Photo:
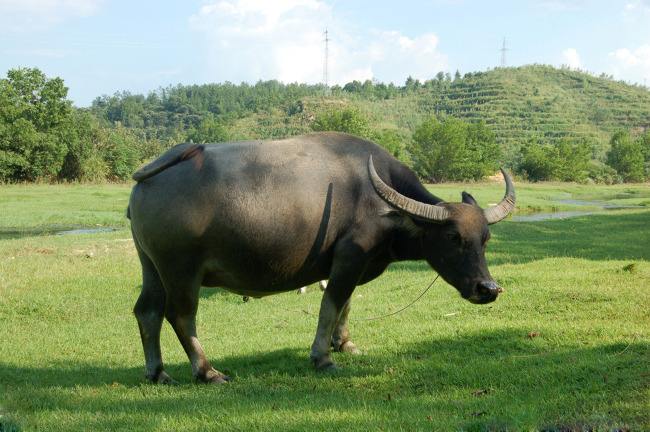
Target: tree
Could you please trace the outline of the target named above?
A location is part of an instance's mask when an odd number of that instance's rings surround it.
[[[457,180],[478,180],[497,170],[501,152],[494,135],[483,123],[470,124],[451,117],[446,118],[441,121],[433,117],[420,124],[413,134],[413,144],[411,148],[415,168],[421,176],[434,181]]]
[[[557,146],[556,176],[557,180],[564,181],[569,181],[582,182],[586,181],[589,173],[589,162],[591,158],[592,150],[593,146],[585,139],[579,140],[563,139]]]
[[[555,162],[557,158],[554,147],[549,145],[541,145],[534,141],[521,149],[522,156],[521,160],[516,170],[532,181],[542,181],[554,178],[555,172]]]
[[[648,130],[638,138],[644,158],[645,172],[645,176],[647,179],[650,178],[650,130]]]
[[[358,108],[354,107],[348,107],[341,109],[332,109],[317,115],[311,126],[314,131],[336,131],[343,132],[365,138],[369,138],[371,134],[367,118],[362,114]]]
[[[97,145],[97,151],[102,157],[108,169],[107,177],[112,180],[125,180],[129,178],[138,166],[141,160],[138,148],[143,139],[136,134],[133,130],[126,128],[118,124],[116,128],[103,129],[100,141]]]
[[[563,139],[558,145],[548,144],[541,144],[534,137],[526,146],[521,149],[522,158],[517,167],[517,171],[532,181],[544,181],[551,180],[585,182],[593,169],[589,163],[592,150],[590,144],[585,140],[576,141],[571,139]]]
[[[227,141],[228,138],[228,134],[224,126],[210,113],[209,113],[203,117],[203,118],[197,126],[189,130],[187,135],[187,139],[195,143],[214,143]]]
[[[607,154],[607,164],[616,170],[621,177],[626,182],[639,182],[645,180],[644,165],[644,159],[643,148],[640,140],[632,140],[628,132],[624,131],[619,131],[614,134],[610,141],[611,148]]]
[[[67,150],[65,139],[65,125],[69,124],[72,112],[71,103],[67,99],[67,89],[60,78],[48,79],[39,69],[13,69],[8,71],[6,79],[0,80],[0,181],[31,181],[41,178],[50,178],[56,176],[63,163]]]
[[[74,180],[93,180],[91,181],[103,180],[108,170],[100,169],[100,173],[93,171],[97,169],[97,163],[87,164],[92,157],[94,162],[102,158],[96,154],[95,147],[100,140],[101,134],[99,123],[95,117],[87,111],[81,110],[77,110],[73,112],[70,124],[66,127],[67,154],[66,154],[61,168],[58,174],[60,179],[71,181]]]
[[[385,129],[380,131],[372,133],[370,138],[374,142],[380,145],[395,157],[399,159],[404,156],[404,149],[401,137],[399,135],[395,130]]]

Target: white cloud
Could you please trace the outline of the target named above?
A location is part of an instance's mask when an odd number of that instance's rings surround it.
[[[576,11],[582,9],[584,4],[584,0],[543,0],[539,2],[538,1],[537,6],[552,12],[557,12]]]
[[[44,29],[72,17],[85,17],[93,15],[98,11],[104,0],[0,0],[0,26],[9,31],[32,31]]]
[[[278,79],[285,82],[321,82],[323,75],[324,52],[323,31],[327,26],[330,35],[329,52],[329,84],[342,84],[350,81],[377,78],[383,81],[403,82],[409,74],[421,79],[431,78],[440,70],[447,70],[447,57],[438,50],[438,37],[432,33],[411,37],[392,31],[374,31],[361,34],[335,15],[334,11],[326,2],[319,0],[282,0],[271,2],[264,0],[218,0],[205,5],[195,14],[190,17],[190,27],[205,36],[208,46],[207,54],[213,81],[255,81],[259,79]]]
[[[650,10],[650,0],[633,0],[627,2],[624,7],[624,12],[629,13],[633,13],[641,11],[642,12],[646,12]]]
[[[641,83],[645,80],[650,81],[650,44],[644,44],[634,49],[624,48],[620,48],[608,54],[613,63],[613,75],[617,78],[629,81]]]
[[[632,0],[626,2],[623,8],[622,16],[624,20],[629,22],[641,24],[643,27],[647,26],[647,22],[650,17],[650,0]]]
[[[564,64],[573,69],[582,69],[583,67],[579,54],[575,48],[566,48],[562,53],[563,60]]]

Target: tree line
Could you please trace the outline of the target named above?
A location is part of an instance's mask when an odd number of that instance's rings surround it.
[[[514,157],[505,155],[491,127],[482,120],[469,122],[444,113],[425,116],[415,127],[410,135],[391,127],[373,125],[368,113],[354,103],[321,109],[313,115],[305,113],[304,98],[324,93],[325,87],[300,84],[283,84],[273,81],[236,85],[229,83],[200,86],[175,86],[145,96],[124,93],[96,98],[89,109],[76,109],[67,98],[67,89],[60,78],[48,78],[39,69],[12,69],[0,83],[0,182],[40,181],[118,181],[127,179],[139,165],[179,142],[219,142],[242,137],[233,125],[256,115],[264,121],[264,113],[281,111],[283,122],[299,125],[268,132],[267,138],[314,131],[334,130],[350,133],[376,142],[411,167],[427,182],[478,180],[496,172],[499,166],[505,164],[521,176],[532,181],[550,180],[612,183],[650,180],[650,131],[633,134],[623,129],[612,135],[605,155],[599,155],[598,146],[587,138],[566,138],[551,144],[541,136],[533,136],[519,148]],[[409,77],[404,86],[370,82],[353,82],[331,90],[376,98],[399,97],[425,87],[445,87],[463,79],[457,71],[454,77],[440,72],[436,78],[422,83]]]

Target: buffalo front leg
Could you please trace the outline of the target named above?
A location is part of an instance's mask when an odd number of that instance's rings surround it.
[[[193,280],[163,279],[167,290],[167,299],[165,315],[175,332],[191,363],[193,377],[197,382],[214,383],[226,383],[230,378],[212,367],[198,339],[196,328],[196,315],[198,307],[200,280],[195,276]],[[172,272],[177,275],[187,275],[193,273],[186,271]]]
[[[334,330],[331,343],[334,350],[340,352],[344,352],[354,354],[361,354],[361,352],[351,340],[348,325],[348,315],[349,317],[351,298],[345,304],[342,310]]]
[[[332,335],[340,314],[336,304],[327,291],[322,299],[321,304],[316,334],[311,348],[310,357],[312,362],[317,370],[326,370],[336,368],[329,352]]]
[[[322,298],[316,334],[311,348],[310,357],[317,370],[335,369],[335,365],[331,358],[330,349],[334,337],[338,341],[343,337],[347,337],[347,313],[349,309],[349,300],[363,271],[364,261],[358,257],[345,252],[356,248],[341,245],[339,255],[336,251],[328,286]]]
[[[166,298],[165,291],[156,268],[148,257],[138,248],[138,252],[142,266],[143,282],[141,293],[134,307],[134,313],[137,320],[143,347],[145,359],[145,377],[152,383],[170,384],[174,382],[170,376],[164,371],[160,346],[160,334],[164,313]]]

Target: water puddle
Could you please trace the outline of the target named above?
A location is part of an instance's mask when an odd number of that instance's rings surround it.
[[[71,235],[88,234],[92,234],[110,232],[116,231],[116,228],[106,227],[100,228],[88,228],[76,229],[60,231],[55,233],[57,235]]]
[[[582,216],[592,215],[598,213],[597,211],[556,211],[558,212],[542,213],[536,213],[525,215],[514,215],[510,220],[514,222],[536,222],[548,220],[565,219]]]
[[[557,202],[565,204],[580,206],[598,207],[602,209],[615,209],[638,208],[643,208],[643,206],[637,205],[627,205],[605,202],[607,201],[595,201],[572,199],[563,199],[561,200],[557,200]]]
[[[536,222],[548,220],[558,220],[604,213],[610,210],[626,209],[647,208],[642,205],[628,205],[601,201],[578,199],[558,199],[553,202],[570,205],[595,208],[592,210],[569,210],[549,212],[543,212],[521,215],[514,215],[510,220],[514,222]],[[612,197],[613,199],[630,198],[630,195],[617,195]]]
[[[27,228],[0,228],[0,240],[13,239],[54,235],[80,235],[113,232],[119,229],[112,227],[83,228],[71,226],[49,225],[51,226],[46,226]]]

